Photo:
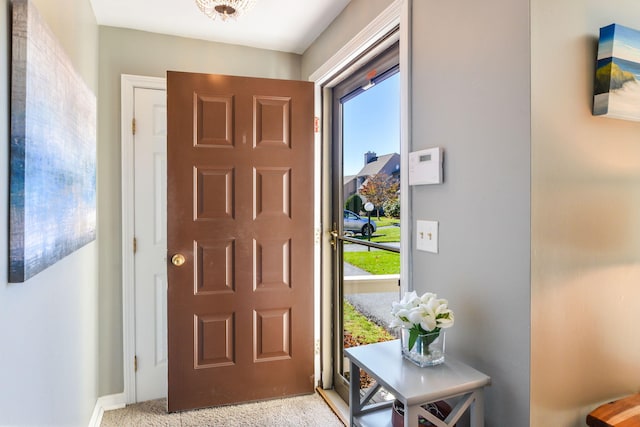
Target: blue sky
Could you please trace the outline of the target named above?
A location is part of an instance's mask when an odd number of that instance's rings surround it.
[[[344,127],[343,132],[344,141],[343,158],[344,175],[354,175],[361,170],[364,165],[364,153],[371,150],[379,155],[400,152],[400,74],[397,73],[347,102],[343,106]]]
[[[640,62],[640,31],[636,30],[616,24],[601,28],[598,53],[598,59],[606,58],[612,56],[634,62]]]

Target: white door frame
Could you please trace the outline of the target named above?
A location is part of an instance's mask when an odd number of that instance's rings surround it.
[[[124,395],[126,403],[136,403],[136,382],[134,361],[135,353],[135,286],[134,256],[133,246],[134,232],[134,136],[132,130],[132,120],[134,116],[134,90],[138,88],[166,90],[166,82],[165,78],[139,76],[123,74],[121,78],[121,188],[122,196],[121,200],[122,208],[122,287],[123,309],[123,357]]]
[[[402,195],[401,223],[406,225],[401,228],[400,262],[401,266],[401,294],[412,289],[409,254],[411,247],[411,200],[408,182],[408,156],[411,144],[411,20],[412,0],[396,0],[314,72],[307,79],[315,83],[315,117],[323,117],[322,132],[316,133],[315,142],[316,149],[315,180],[315,216],[316,234],[323,237],[316,239],[316,246],[321,240],[321,249],[316,248],[315,273],[316,291],[316,313],[320,313],[320,317],[316,322],[316,337],[321,335],[321,372],[316,371],[316,378],[321,378],[324,389],[333,388],[333,371],[332,332],[332,309],[332,293],[331,284],[321,278],[331,277],[331,258],[330,233],[332,228],[330,211],[321,207],[331,198],[329,183],[324,175],[330,170],[331,156],[326,156],[331,142],[331,120],[327,115],[330,111],[331,98],[323,95],[324,90],[339,83],[338,77],[356,69],[384,49],[372,49],[395,28],[399,25],[398,39],[400,43],[399,65],[401,70],[400,77],[401,117],[400,130],[401,178],[400,191]],[[362,57],[366,52],[368,56]]]
[[[166,90],[166,78],[122,74],[121,79],[121,161],[122,247],[123,347],[124,403],[135,403],[136,380],[134,363],[135,349],[135,288],[133,250],[134,226],[134,162],[133,135],[131,126],[134,107],[134,89],[139,88]],[[406,195],[401,212],[401,222],[410,225],[410,203],[408,180],[408,155],[410,147],[410,98],[411,66],[410,60],[411,8],[412,0],[396,0],[307,79],[315,83],[315,117],[323,117],[322,90],[337,72],[375,44],[399,23],[401,82],[401,194]],[[322,147],[329,142],[330,120],[323,120],[322,133],[316,133],[315,150],[315,215],[316,243],[314,268],[315,330],[317,356],[315,366],[316,381],[321,378],[325,388],[332,386],[331,346],[323,345],[320,353],[320,343],[331,343],[331,330],[322,326],[331,324],[330,304],[326,304],[326,293],[332,291],[326,286],[320,286],[322,274],[325,270],[321,263],[320,243],[324,249],[329,245],[328,237],[331,224],[327,224],[321,209],[323,197],[321,190],[328,191],[322,184]],[[410,289],[410,266],[408,254],[411,247],[411,226],[401,229],[401,291]]]

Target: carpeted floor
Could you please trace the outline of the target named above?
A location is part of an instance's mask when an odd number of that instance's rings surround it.
[[[343,424],[318,394],[252,403],[203,409],[170,414],[166,412],[166,399],[155,400],[131,405],[124,408],[105,412],[100,427],[154,426],[183,427],[245,427],[249,426],[278,427],[300,427],[304,426],[343,427]]]

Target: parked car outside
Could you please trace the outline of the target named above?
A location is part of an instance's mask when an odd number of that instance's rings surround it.
[[[370,236],[376,231],[377,227],[375,221],[371,220],[370,225],[368,219],[364,218],[357,214],[353,212],[348,210],[344,210],[344,224],[343,228],[345,232],[361,233],[364,236]]]

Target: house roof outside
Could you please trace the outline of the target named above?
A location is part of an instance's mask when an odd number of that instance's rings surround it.
[[[345,202],[352,194],[359,194],[364,203],[367,198],[359,192],[367,183],[370,177],[382,173],[392,176],[399,174],[400,168],[400,156],[397,152],[378,156],[373,152],[367,152],[365,155],[365,161],[368,161],[360,171],[355,175],[344,176],[343,181],[343,190]]]
[[[397,170],[399,171],[400,159],[400,155],[396,153],[386,154],[387,155],[378,156],[377,159],[370,162],[363,167],[357,175],[359,177],[367,177],[375,175],[381,172],[384,172],[390,175]]]
[[[347,175],[349,176],[344,176],[343,180],[343,184],[346,185],[353,181],[357,178],[357,175]]]

